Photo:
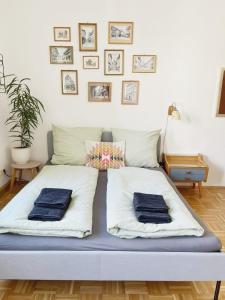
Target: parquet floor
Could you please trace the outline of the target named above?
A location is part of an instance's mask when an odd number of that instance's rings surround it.
[[[214,290],[215,282],[111,282],[69,281],[44,281],[4,280],[0,282],[0,300],[91,300],[212,300]],[[223,249],[225,252],[225,188],[204,188],[201,200],[198,196],[198,193],[192,189],[179,189],[193,208],[209,227],[223,241]],[[6,194],[0,197],[0,209],[11,199],[12,195]],[[225,300],[225,284],[221,286],[220,300]],[[19,190],[20,186],[16,187],[15,192]]]

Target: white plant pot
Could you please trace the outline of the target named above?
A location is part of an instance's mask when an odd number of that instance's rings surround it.
[[[27,163],[30,159],[31,152],[31,148],[11,148],[11,153],[13,161],[18,164],[23,164]]]

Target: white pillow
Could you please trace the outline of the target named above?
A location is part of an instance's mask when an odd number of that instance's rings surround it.
[[[85,165],[86,155],[85,140],[101,141],[102,129],[100,128],[96,128],[80,127],[70,128],[60,127],[53,125],[52,130],[53,128],[53,141],[54,153],[51,162],[53,164],[58,164],[81,165]]]
[[[125,166],[142,167],[158,167],[159,165],[157,159],[157,144],[160,134],[161,130],[149,131],[140,131],[124,129],[112,129],[113,141],[117,142],[125,140],[126,144],[125,155]]]

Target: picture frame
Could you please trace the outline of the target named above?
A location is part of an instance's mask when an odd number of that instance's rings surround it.
[[[157,56],[155,55],[133,55],[132,72],[135,73],[156,73]]]
[[[225,117],[225,68],[222,68],[221,70],[220,77],[218,93],[217,105],[216,110],[216,117]]]
[[[123,75],[124,73],[124,50],[118,49],[108,49],[104,50],[104,74],[107,75]]]
[[[73,46],[49,46],[50,56],[50,64],[73,64]]]
[[[97,23],[80,23],[78,24],[79,36],[79,51],[97,51]]]
[[[112,83],[110,82],[88,82],[88,101],[91,102],[111,102],[111,98],[112,92],[111,93],[112,87]]]
[[[53,27],[54,37],[54,41],[66,42],[70,42],[71,40],[71,28],[69,27]]]
[[[122,22],[112,21],[108,23],[108,43],[111,44],[133,44],[133,37],[134,23],[132,22]]]
[[[62,94],[65,95],[78,95],[78,74],[77,70],[61,70],[61,86]]]
[[[138,104],[139,96],[139,86],[140,82],[135,80],[125,80],[127,81],[122,81],[122,93],[121,104],[126,105],[136,105]]]
[[[83,56],[83,69],[99,69],[99,56]]]

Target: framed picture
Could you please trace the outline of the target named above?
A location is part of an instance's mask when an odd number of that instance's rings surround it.
[[[53,64],[73,64],[73,46],[51,46],[49,47],[50,51],[50,63]]]
[[[218,99],[216,115],[218,117],[225,117],[225,68],[222,68],[220,78],[219,88]]]
[[[133,42],[133,22],[109,22],[108,27],[108,43],[111,44],[132,44]]]
[[[83,69],[99,69],[99,56],[83,56]]]
[[[79,50],[82,51],[97,51],[97,24],[95,23],[79,23]]]
[[[111,88],[112,84],[109,82],[89,82],[88,85],[88,101],[91,102],[111,102]]]
[[[132,72],[135,73],[155,73],[156,71],[156,66],[157,56],[155,55],[133,55],[133,61]]]
[[[71,41],[71,31],[70,27],[55,27],[53,28],[54,32],[54,41]]]
[[[104,53],[104,74],[107,75],[123,75],[124,73],[124,50],[118,50],[114,49],[112,50],[105,50]]]
[[[61,80],[62,94],[65,95],[78,95],[78,75],[77,70],[61,70]]]
[[[123,104],[132,105],[136,105],[138,104],[139,90],[139,81],[122,81],[122,98],[121,103]]]

